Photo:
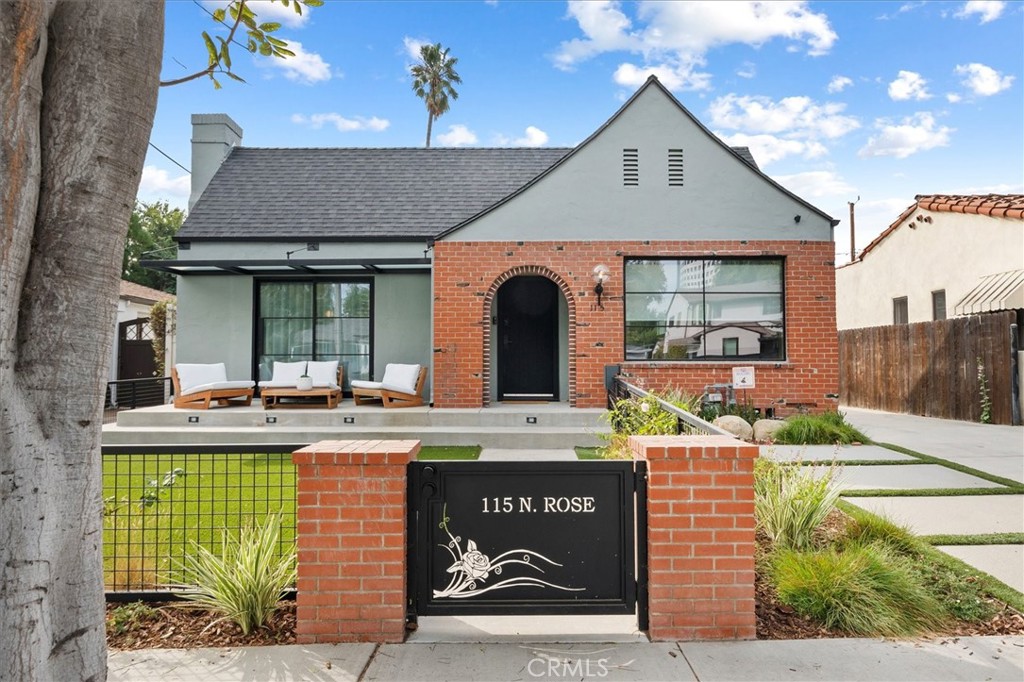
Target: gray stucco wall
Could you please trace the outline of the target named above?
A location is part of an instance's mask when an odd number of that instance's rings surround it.
[[[554,171],[499,208],[445,238],[452,241],[676,239],[697,240],[743,239],[832,240],[830,221],[782,191],[705,133],[659,87],[649,86],[608,127]],[[668,186],[668,149],[683,149],[685,185],[681,187]],[[639,150],[639,186],[623,186],[623,151],[626,147]]]
[[[229,379],[251,378],[253,338],[253,278],[241,276],[189,276],[178,278],[178,362],[225,362]],[[388,362],[429,364],[431,359],[430,333],[431,317],[430,276],[426,274],[401,274],[374,276],[374,376],[379,380]]]

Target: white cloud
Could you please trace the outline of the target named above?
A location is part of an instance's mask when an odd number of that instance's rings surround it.
[[[670,64],[660,64],[641,67],[627,63],[622,63],[613,74],[613,79],[616,83],[625,87],[638,88],[652,75],[656,76],[663,85],[670,90],[706,90],[710,88],[711,74],[693,71],[692,67],[682,66],[674,66]]]
[[[968,19],[975,15],[979,15],[981,25],[999,19],[1007,3],[1001,1],[985,0],[972,0],[965,3],[961,9],[956,12],[955,16],[964,19]]]
[[[733,135],[717,135],[721,140],[731,147],[748,147],[758,165],[762,168],[774,162],[789,156],[800,156],[806,159],[818,158],[827,154],[829,150],[817,141],[806,141],[782,138],[767,134],[751,135],[738,133]]]
[[[146,165],[143,170],[138,193],[142,195],[165,198],[172,197],[187,199],[191,191],[191,180],[188,174],[171,177],[166,170],[153,165]]]
[[[302,14],[297,14],[293,5],[286,7],[279,2],[271,2],[267,0],[247,0],[247,4],[257,16],[257,23],[278,22],[290,28],[300,28],[306,25],[309,21],[312,9],[302,5]],[[229,2],[222,0],[207,0],[203,4],[212,9],[228,7]],[[225,20],[230,22],[230,16]]]
[[[477,144],[478,140],[477,135],[466,126],[462,124],[455,124],[450,126],[447,133],[440,134],[435,137],[441,146],[454,147],[468,146]]]
[[[841,92],[854,83],[849,77],[837,75],[832,78],[827,87],[827,91],[830,93],[837,93]]]
[[[920,74],[910,71],[900,70],[896,79],[889,84],[888,89],[888,93],[891,99],[898,101],[913,99],[916,100],[924,100],[931,97],[926,88],[927,81]]]
[[[869,139],[867,143],[857,154],[862,157],[891,156],[900,159],[906,158],[916,153],[943,146],[948,146],[950,134],[955,130],[945,126],[937,126],[932,113],[920,112],[910,117],[906,117],[898,124],[885,119],[877,119],[874,126],[879,133]]]
[[[406,54],[413,62],[419,62],[421,56],[420,53],[421,47],[424,45],[430,44],[430,41],[425,39],[418,39],[407,36],[402,39]]]
[[[947,93],[946,96],[947,101],[954,104],[962,101],[962,97],[958,94],[954,93]]]
[[[784,98],[776,102],[765,96],[742,96],[730,93],[713,101],[709,108],[711,123],[716,126],[755,133],[779,134],[784,133],[792,137],[808,138],[823,137],[832,139],[840,137],[860,127],[859,121],[854,117],[842,115],[846,105],[839,103],[818,104],[804,96]]]
[[[789,40],[793,49],[804,49],[813,56],[828,53],[837,38],[825,15],[810,11],[806,2],[681,2],[669,3],[646,1],[639,4],[636,15],[637,27],[616,1],[589,2],[574,0],[569,3],[568,15],[577,22],[583,36],[562,43],[554,57],[555,66],[568,71],[580,62],[606,52],[627,52],[643,56],[643,64],[622,64],[616,72],[616,83],[634,82],[638,74],[654,69],[669,73],[677,89],[684,87],[701,89],[709,85],[709,75],[697,73],[696,68],[705,64],[705,54],[713,48],[734,44],[761,45],[775,39]]]
[[[544,131],[534,126],[528,126],[525,130],[523,136],[514,139],[500,134],[494,136],[493,141],[494,146],[503,147],[515,146],[516,147],[539,147],[543,146],[548,142],[549,138],[548,134]]]
[[[832,170],[822,170],[786,175],[772,175],[774,180],[798,196],[819,198],[829,196],[850,196],[857,190]]]
[[[737,76],[744,78],[750,79],[755,77],[757,73],[756,63],[745,61],[742,65],[736,72]]]
[[[332,76],[329,64],[318,54],[314,52],[307,52],[299,41],[288,41],[288,49],[295,53],[295,57],[281,58],[273,57],[262,59],[258,63],[282,70],[287,79],[304,84],[313,84],[317,82],[330,80]]]
[[[390,125],[390,121],[376,117],[367,118],[359,116],[348,118],[344,117],[336,112],[314,114],[307,116],[300,114],[292,114],[291,121],[296,124],[308,126],[313,129],[320,129],[326,124],[332,125],[340,132],[365,131],[380,132],[386,130]]]
[[[1014,78],[1013,76],[1004,76],[991,67],[978,63],[956,66],[955,73],[966,77],[961,82],[977,96],[991,96],[1010,88]]]

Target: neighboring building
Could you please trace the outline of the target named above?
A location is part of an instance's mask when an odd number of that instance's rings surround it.
[[[153,347],[154,334],[149,322],[152,305],[160,301],[170,302],[168,314],[169,326],[173,331],[175,295],[121,279],[117,307],[117,335],[111,354],[109,381],[149,378],[154,377],[157,370]],[[175,341],[173,332],[167,335],[165,346],[165,367],[169,368],[173,364],[175,356]],[[116,390],[108,392],[107,404],[118,402],[118,394]]]
[[[865,248],[856,261],[836,269],[837,321],[839,330],[919,322],[980,313],[1024,308],[1024,195],[994,195],[921,195],[880,235]]]
[[[226,115],[193,115],[193,207],[178,235],[178,260],[146,264],[179,275],[178,357],[185,362],[226,361],[231,378],[266,378],[273,360],[337,357],[346,366],[346,379],[380,377],[387,362],[421,363],[431,367],[432,401],[437,407],[475,407],[510,400],[564,401],[578,407],[603,407],[605,366],[618,365],[656,389],[672,385],[697,394],[708,384],[729,382],[733,365],[755,366],[757,386],[746,396],[760,406],[780,398],[827,407],[838,386],[832,231],[836,221],[763,175],[745,149],[732,150],[712,134],[653,77],[607,123],[574,149],[251,149],[240,146],[242,130]],[[600,298],[595,288],[594,271],[608,272]]]

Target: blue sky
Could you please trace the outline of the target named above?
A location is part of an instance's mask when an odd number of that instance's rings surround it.
[[[1024,4],[1017,2],[512,2],[354,2],[329,0],[300,17],[277,4],[253,3],[261,20],[285,23],[276,35],[289,41],[298,57],[288,60],[253,57],[239,48],[233,52],[234,68],[248,83],[221,78],[224,88],[216,91],[206,78],[161,90],[151,142],[188,168],[191,113],[228,113],[244,129],[244,145],[259,147],[392,147],[424,145],[427,115],[422,102],[412,93],[408,71],[419,44],[437,41],[450,48],[463,82],[451,110],[434,124],[432,146],[574,146],[593,132],[653,73],[711,130],[731,145],[749,145],[764,172],[840,220],[836,233],[838,262],[849,259],[848,201],[857,200],[857,250],[862,249],[922,193],[1024,193]],[[201,34],[218,30],[208,11],[224,4],[210,1],[167,1],[163,78],[177,78],[205,66]],[[150,147],[139,198],[186,206],[189,176]]]

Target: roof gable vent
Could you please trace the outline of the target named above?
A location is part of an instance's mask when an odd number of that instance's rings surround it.
[[[623,186],[639,186],[639,172],[638,149],[634,148],[623,148]]]
[[[683,153],[683,149],[668,149],[668,185],[681,187],[684,186],[684,176]]]

